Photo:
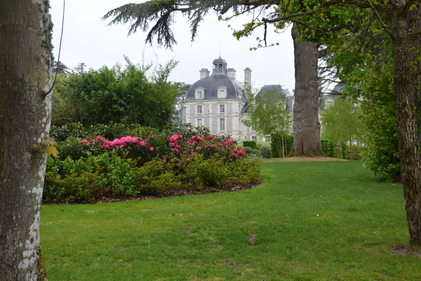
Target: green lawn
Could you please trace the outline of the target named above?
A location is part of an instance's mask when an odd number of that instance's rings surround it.
[[[252,189],[235,192],[93,205],[42,205],[41,228],[41,244],[49,280],[268,280],[421,280],[421,258],[412,254],[407,256],[393,254],[390,247],[408,243],[409,239],[405,213],[402,187],[396,184],[380,183],[356,161],[310,162],[285,162],[277,160],[264,160],[262,166],[263,184]]]

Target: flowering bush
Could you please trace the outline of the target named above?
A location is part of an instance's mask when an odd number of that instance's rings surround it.
[[[160,195],[169,190],[187,188],[192,191],[199,191],[204,188],[211,187],[217,189],[227,186],[250,184],[258,182],[260,169],[256,161],[246,160],[246,153],[236,146],[236,142],[230,139],[213,136],[207,133],[202,135],[189,130],[185,130],[186,134],[150,131],[143,130],[143,137],[128,135],[110,140],[100,135],[91,138],[69,137],[63,142],[59,142],[57,147],[60,153],[60,159],[48,158],[44,193],[43,198],[44,202],[67,202],[71,203],[90,202],[104,196],[123,196],[130,197],[140,195]]]
[[[87,157],[88,153],[95,155],[99,155],[105,152],[114,150],[121,156],[125,158],[135,159],[139,167],[150,161],[156,157],[162,157],[166,155],[178,158],[183,152],[197,153],[202,155],[204,159],[215,157],[222,159],[224,162],[229,161],[234,161],[239,158],[245,158],[246,152],[237,147],[235,142],[230,139],[224,139],[209,135],[205,136],[194,135],[189,139],[178,134],[168,135],[163,133],[156,135],[149,134],[147,138],[127,136],[121,138],[117,138],[111,141],[101,136],[95,138],[90,140],[70,137],[63,145],[59,145],[59,150],[61,153],[60,159],[63,160],[64,156],[70,156],[74,161],[82,157]]]

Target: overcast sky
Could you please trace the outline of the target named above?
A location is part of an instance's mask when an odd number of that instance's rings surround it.
[[[118,63],[124,65],[124,54],[135,64],[164,64],[173,59],[179,62],[170,77],[171,81],[178,82],[193,83],[199,79],[199,70],[203,68],[212,69],[212,61],[220,56],[227,61],[228,67],[237,69],[237,80],[244,82],[244,68],[249,67],[252,71],[252,81],[253,87],[258,88],[264,85],[279,84],[283,86],[291,92],[294,87],[294,66],[293,43],[289,29],[280,34],[272,31],[268,32],[268,43],[279,43],[279,46],[250,51],[250,47],[257,46],[256,37],[263,37],[261,31],[239,41],[232,36],[232,30],[227,26],[230,24],[237,29],[250,18],[244,17],[239,18],[234,21],[224,22],[218,21],[215,14],[208,15],[200,26],[196,40],[192,44],[186,17],[177,15],[173,30],[178,44],[171,50],[158,46],[155,41],[153,45],[145,44],[146,33],[139,31],[131,36],[127,36],[129,24],[108,26],[106,21],[101,20],[104,14],[112,9],[132,2],[125,0],[72,0],[66,2],[63,38],[60,61],[70,68],[75,68],[80,63],[85,63],[88,68],[98,69],[104,65],[111,67]],[[50,12],[54,23],[53,37],[54,55],[57,60],[63,9],[63,0],[52,0]]]

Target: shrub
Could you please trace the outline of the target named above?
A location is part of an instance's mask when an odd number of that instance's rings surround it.
[[[253,150],[251,147],[244,147],[243,149],[246,153],[247,154],[251,154]]]
[[[282,148],[282,143],[283,141],[284,148],[284,152],[286,156],[288,155],[291,149],[293,142],[293,136],[287,135],[282,139],[283,138],[279,135],[271,135],[270,148],[271,153],[272,157],[277,158],[282,156],[282,153],[280,156],[276,147],[278,145],[276,144],[281,144],[280,147],[281,150]]]
[[[107,139],[111,139],[120,138],[128,135],[132,135],[134,131],[138,134],[135,135],[143,135],[152,130],[154,130],[149,127],[145,127],[138,124],[129,124],[115,123],[111,122],[108,124],[99,124],[95,125],[85,126],[79,123],[73,123],[59,127],[53,125],[50,130],[50,137],[52,137],[57,141],[64,141],[71,136],[76,138],[87,139],[91,139],[95,138],[99,135],[104,137]]]
[[[59,160],[55,161],[50,158],[47,162],[47,170],[46,174],[45,187],[43,195],[44,202],[59,202],[80,203],[89,202],[102,197],[104,194],[130,196],[136,196],[139,192],[134,187],[138,179],[134,173],[135,161],[131,159],[124,159],[117,155],[117,152],[114,151],[93,157],[89,152],[87,158],[83,157],[75,161],[69,157],[63,161]]]
[[[257,148],[256,143],[256,141],[250,141],[244,140],[243,143],[243,147],[249,147],[253,149],[256,149]]]
[[[262,147],[258,150],[260,151],[260,155],[265,158],[271,158],[272,156],[271,157],[271,152],[270,148],[266,147]]]
[[[335,149],[335,145],[331,141],[327,140],[321,140],[322,150],[325,153],[326,157],[336,157]]]
[[[219,138],[209,135],[204,136],[194,135],[188,139],[184,136],[176,134],[168,135],[164,132],[159,132],[155,135],[150,134],[145,139],[127,136],[111,141],[99,136],[91,140],[69,137],[66,141],[59,144],[62,153],[61,158],[57,159],[48,158],[43,202],[57,202],[80,203],[90,202],[104,196],[121,196],[132,197],[140,194],[147,195],[159,195],[171,189],[178,188],[189,188],[193,190],[200,190],[204,187],[213,187],[217,189],[225,185],[232,185],[246,183],[257,182],[259,171],[258,165],[248,164],[254,161],[246,160],[246,152],[236,147],[236,143],[230,139]]]

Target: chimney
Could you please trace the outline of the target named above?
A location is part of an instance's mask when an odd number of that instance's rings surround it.
[[[200,71],[200,79],[202,79],[208,77],[209,77],[209,73],[210,73],[208,69],[204,68],[203,67]]]
[[[244,71],[244,89],[246,93],[247,94],[251,93],[251,74],[252,70],[248,67],[246,67],[246,69]]]
[[[236,79],[236,70],[233,68],[229,68],[227,71],[227,73],[228,77],[232,79]]]

